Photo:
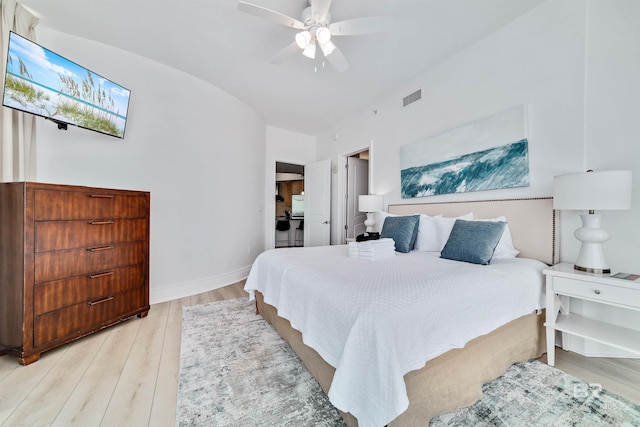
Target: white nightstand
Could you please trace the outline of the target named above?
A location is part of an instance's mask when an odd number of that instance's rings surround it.
[[[612,278],[608,275],[586,273],[575,270],[572,264],[562,263],[544,270],[546,277],[546,314],[547,360],[549,365],[554,366],[555,362],[555,331],[560,331],[628,351],[640,355],[640,331],[607,323],[570,313],[570,299],[574,298],[640,311],[640,282]]]

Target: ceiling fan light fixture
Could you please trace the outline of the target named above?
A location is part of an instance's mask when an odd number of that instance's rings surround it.
[[[319,27],[316,31],[315,35],[318,42],[322,45],[329,42],[331,38],[331,34],[330,30],[326,27]]]
[[[320,45],[322,51],[325,57],[329,55],[334,51],[336,47],[334,43],[329,40],[329,41]]]
[[[311,36],[310,31],[306,30],[296,34],[295,39],[296,44],[302,49],[304,49],[308,46],[311,41]]]
[[[303,51],[303,55],[311,59],[315,58],[316,49],[316,45],[315,41],[312,40],[304,49]]]

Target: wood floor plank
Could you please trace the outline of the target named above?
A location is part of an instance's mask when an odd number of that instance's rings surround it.
[[[181,322],[182,316],[182,307],[190,305],[190,301],[191,301],[190,297],[186,297],[171,301],[171,305],[170,305],[168,322]]]
[[[575,365],[581,365],[588,369],[606,376],[613,380],[629,384],[630,385],[640,384],[640,359],[604,358],[599,358],[595,357],[591,358],[583,356],[573,352],[563,351],[563,358]]]
[[[249,294],[245,291],[244,290],[244,281],[238,283],[233,285],[228,288],[230,295],[231,298],[248,298]]]
[[[167,301],[165,302],[159,303],[152,305],[151,309],[149,311],[148,316],[151,317],[165,317],[167,316],[170,309],[171,303],[171,301]]]
[[[3,379],[19,366],[16,360],[16,358],[10,355],[5,355],[2,357],[0,357],[0,386]]]
[[[640,362],[636,359],[596,358],[590,358],[572,352],[560,350],[556,354],[557,356],[556,367],[571,375],[578,377],[590,383],[595,383],[599,384],[604,388],[612,392],[628,398],[640,404]],[[628,367],[638,366],[635,371]]]
[[[140,329],[103,418],[101,425],[106,426],[116,426],[126,424],[130,426],[142,426],[149,425],[149,421],[164,338],[167,319],[158,317],[147,317],[140,320],[141,324]]]
[[[108,329],[109,333],[100,351],[86,371],[82,379],[51,425],[57,427],[78,426],[86,427],[99,426],[113,394],[142,324],[140,319],[131,319],[123,323]]]
[[[51,423],[55,418],[83,376],[87,368],[91,363],[102,346],[108,334],[106,330],[88,336],[71,344],[38,384],[20,404],[5,422],[9,425],[16,426],[39,426]],[[33,408],[39,408],[35,412]]]
[[[226,296],[225,288],[220,288],[209,291],[208,293],[211,301],[218,301],[222,300],[227,299]]]
[[[244,292],[244,281],[236,283],[216,290],[210,291],[210,293],[214,301],[216,300],[235,299],[235,298],[248,297],[248,293]]]
[[[211,301],[210,297],[208,292],[205,292],[192,296],[190,300],[190,305],[197,305],[204,304]]]
[[[175,424],[177,395],[178,387],[178,377],[180,358],[181,322],[172,322],[167,324],[158,374],[150,420],[150,426],[159,427],[173,427]]]
[[[40,360],[27,366],[20,366],[16,369],[12,370],[10,374],[6,376],[0,384],[0,425],[9,426],[6,422],[13,412],[27,397],[31,393],[37,388],[42,380],[70,347],[68,345],[43,353]],[[14,362],[18,364],[17,360],[14,357]]]

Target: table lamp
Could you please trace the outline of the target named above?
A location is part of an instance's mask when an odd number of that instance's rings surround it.
[[[567,210],[587,210],[588,214],[581,214],[582,226],[574,232],[574,236],[582,243],[578,258],[574,266],[576,270],[594,273],[610,273],[610,269],[605,260],[602,244],[610,238],[610,233],[601,228],[602,215],[596,214],[594,210],[620,210],[629,209],[631,205],[631,191],[632,171],[601,171],[595,172],[590,170],[586,172],[568,174],[554,177],[553,202],[554,209]]]
[[[366,227],[366,232],[368,233],[373,232],[375,224],[374,213],[383,209],[383,196],[375,195],[360,195],[359,198],[359,208],[358,208],[360,212],[366,212],[367,218],[364,224]]]

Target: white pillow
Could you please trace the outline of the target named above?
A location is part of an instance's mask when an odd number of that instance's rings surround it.
[[[436,218],[441,218],[443,215],[429,216],[425,214],[420,214],[419,227],[414,249],[418,251],[430,251],[435,252],[440,251],[439,244],[437,224],[436,223]]]
[[[494,218],[490,219],[478,219],[478,221],[501,221],[506,223],[503,233],[494,252],[493,259],[511,259],[516,257],[520,252],[514,247],[511,234],[507,220],[504,216]]]
[[[469,213],[455,218],[445,217],[434,218],[436,222],[437,229],[438,243],[438,247],[434,250],[441,252],[445,245],[448,239],[456,219],[469,220],[474,220],[473,213]]]

